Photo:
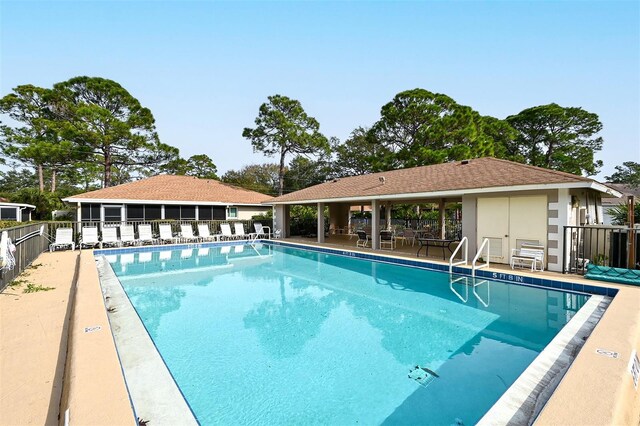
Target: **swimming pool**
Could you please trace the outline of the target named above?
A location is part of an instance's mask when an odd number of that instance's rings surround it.
[[[306,423],[337,424],[472,424],[478,421],[590,297],[586,295],[462,277],[451,277],[444,273],[288,247],[261,244],[123,253],[106,257],[198,420],[203,424],[275,424]]]

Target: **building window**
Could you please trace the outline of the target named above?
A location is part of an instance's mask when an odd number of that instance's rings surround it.
[[[81,204],[81,221],[100,221],[100,204]]]
[[[5,208],[0,208],[0,219],[2,220],[6,220],[17,221],[17,211],[16,207],[3,207]]]
[[[225,207],[221,206],[217,206],[213,207],[213,219],[216,220],[226,220],[226,211]]]
[[[145,208],[145,220],[156,220],[161,219],[161,210],[162,210],[160,205],[146,205]]]
[[[228,212],[228,218],[237,218],[237,208],[235,207],[229,207]]]
[[[126,214],[127,220],[143,220],[145,219],[144,210],[144,205],[138,205],[130,204],[132,205],[127,205],[126,210]]]
[[[211,206],[199,206],[198,209],[199,220],[212,220],[213,218],[213,207]]]
[[[104,221],[107,222],[118,222],[122,221],[122,207],[120,206],[104,206]]]
[[[179,220],[180,218],[180,206],[172,205],[165,205],[165,219],[170,219]]]
[[[195,220],[195,206],[181,206],[181,219],[184,220]]]

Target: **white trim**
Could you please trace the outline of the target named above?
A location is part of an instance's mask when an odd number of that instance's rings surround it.
[[[127,199],[105,199],[79,198],[69,197],[61,200],[65,202],[74,202],[86,204],[92,203],[113,204],[148,204],[171,205],[194,205],[227,206],[231,204],[227,202],[191,201],[169,200],[149,200]],[[269,203],[261,204],[263,203],[233,203],[230,205],[239,206],[251,206],[266,207],[271,205]]]
[[[622,196],[622,194],[604,185],[594,181],[590,182],[584,182],[539,184],[508,186],[489,187],[442,191],[377,195],[345,197],[343,198],[329,198],[311,199],[292,201],[279,201],[275,200],[261,204],[264,205],[291,204],[312,204],[320,202],[358,202],[376,200],[412,200],[438,198],[460,197],[464,195],[475,194],[528,191],[543,190],[574,189],[578,188],[585,189],[592,189],[618,197]]]
[[[560,222],[560,218],[550,218],[552,217],[548,218],[548,225],[558,225],[559,227]]]
[[[26,204],[20,203],[14,203],[4,202],[0,202],[0,207],[13,207],[30,208],[34,209],[37,208],[33,205]]]

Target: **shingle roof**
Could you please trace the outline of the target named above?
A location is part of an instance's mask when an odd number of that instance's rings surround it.
[[[634,187],[630,185],[625,184],[607,183],[606,185],[620,192],[625,197],[632,195],[640,199],[640,187]],[[623,203],[624,204],[626,200],[615,197],[602,195],[602,204],[607,206],[616,205]]]
[[[253,191],[248,190],[211,179],[201,179],[188,176],[160,175],[153,177],[72,196],[64,200],[87,199],[100,199],[176,201],[233,203],[234,204],[259,204],[270,201],[273,197]]]
[[[590,184],[594,180],[571,174],[489,157],[485,157],[462,162],[455,162],[395,170],[343,178],[313,186],[275,198],[271,202],[278,203],[330,199],[383,196],[397,194],[409,194],[465,190],[496,187],[544,184],[583,183]],[[384,183],[380,180],[384,176]]]

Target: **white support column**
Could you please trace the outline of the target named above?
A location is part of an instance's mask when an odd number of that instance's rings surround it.
[[[323,243],[325,242],[324,219],[324,215],[325,203],[317,203],[317,243]]]
[[[562,272],[563,266],[563,262],[565,262],[565,267],[568,267],[570,246],[564,246],[564,226],[568,226],[569,224],[571,213],[571,197],[569,189],[562,188],[558,190],[558,219],[549,218],[549,224],[552,225],[557,221],[558,233],[558,246],[557,251],[549,248],[547,255],[553,255],[557,253],[557,263],[548,262],[548,270],[556,272]]]
[[[386,229],[389,230],[391,229],[391,213],[392,205],[390,202],[386,202],[385,205],[385,211]]]
[[[371,206],[372,208],[372,215],[371,238],[371,245],[374,250],[378,250],[380,247],[380,204],[378,200],[372,200]]]
[[[440,232],[440,239],[445,239],[446,237],[446,222],[445,207],[446,209],[445,199],[440,199],[439,202],[439,210]]]

